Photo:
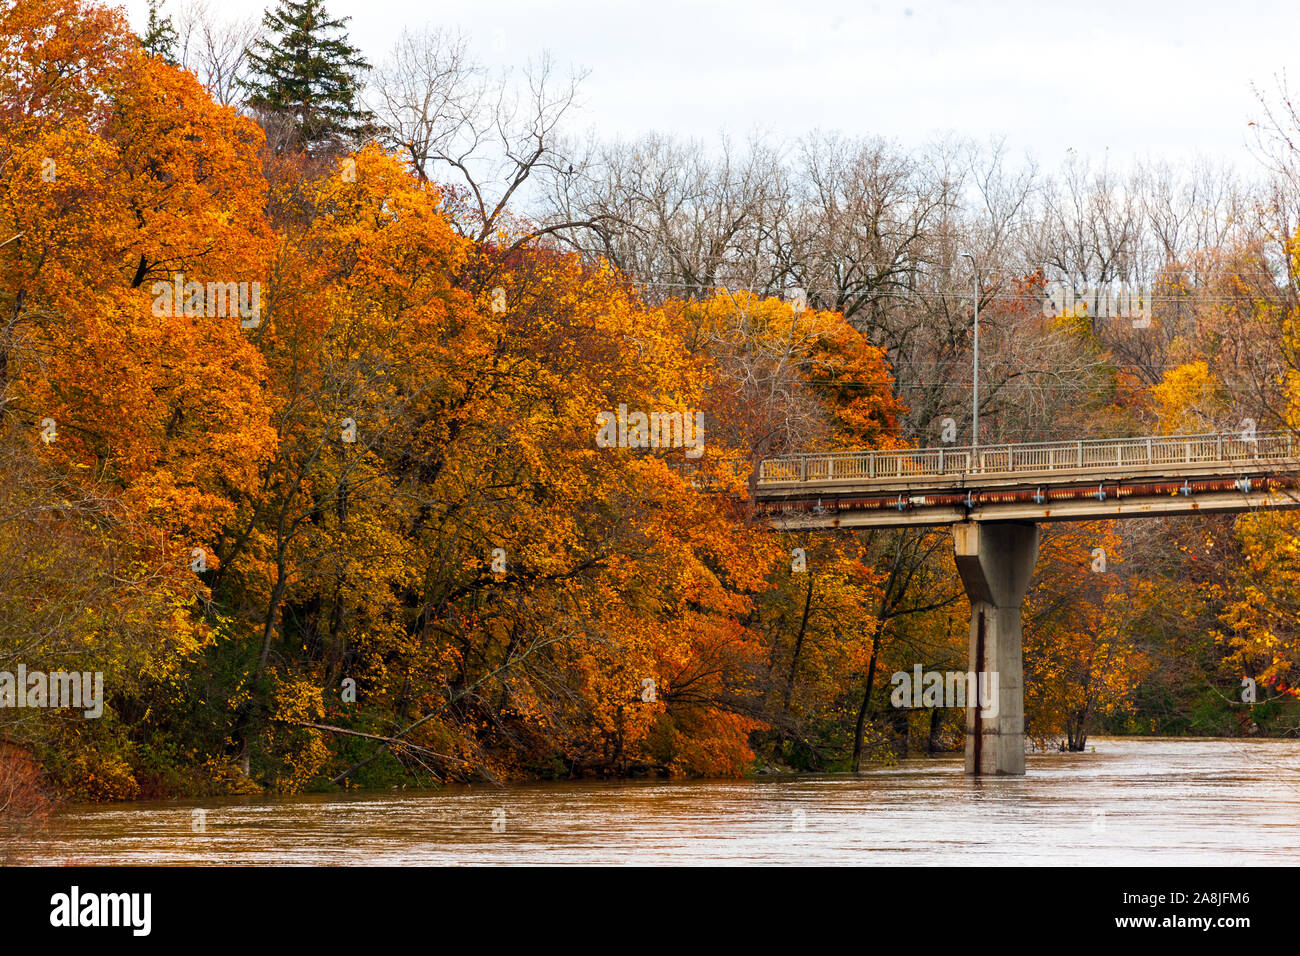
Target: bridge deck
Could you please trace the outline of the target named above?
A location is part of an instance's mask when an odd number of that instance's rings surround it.
[[[1163,436],[958,448],[932,448],[802,455],[764,460],[759,469],[755,499],[778,526],[847,527],[947,524],[962,521],[1026,520],[1043,521],[1300,507],[1298,443],[1287,433]]]

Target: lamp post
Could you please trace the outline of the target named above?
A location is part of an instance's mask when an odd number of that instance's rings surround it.
[[[973,336],[973,424],[972,447],[973,451],[978,448],[979,434],[979,284],[977,267],[973,255],[969,253],[960,253],[962,257],[968,258],[971,262],[974,275],[974,313]]]

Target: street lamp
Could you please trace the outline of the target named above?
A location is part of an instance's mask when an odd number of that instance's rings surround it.
[[[972,450],[978,449],[979,429],[979,286],[977,266],[973,255],[969,253],[960,253],[961,257],[968,258],[971,262],[974,275],[974,314],[973,337],[973,423]]]

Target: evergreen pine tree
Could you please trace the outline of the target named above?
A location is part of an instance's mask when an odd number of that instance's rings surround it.
[[[294,125],[296,146],[312,152],[349,145],[374,133],[372,115],[359,106],[360,75],[371,68],[347,40],[345,26],[349,18],[332,20],[324,9],[323,0],[280,0],[277,9],[267,11],[263,19],[265,31],[249,51],[250,77],[244,83],[251,108],[287,117]]]
[[[160,0],[148,0],[148,19],[145,33],[140,39],[147,53],[152,56],[160,58],[172,66],[178,65],[176,58],[176,50],[179,40],[170,16],[162,17],[160,13],[162,4]]]

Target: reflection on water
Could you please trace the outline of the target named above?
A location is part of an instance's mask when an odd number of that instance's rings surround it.
[[[19,861],[35,863],[190,864],[560,864],[945,863],[1012,864],[1255,864],[1300,862],[1300,741],[1224,741],[1097,738],[1095,753],[1030,755],[1026,777],[974,780],[963,775],[960,757],[914,760],[857,775],[773,776],[741,781],[653,781],[564,783],[280,798],[239,798],[66,808],[34,843],[17,851]],[[205,809],[205,832],[193,833],[194,809]]]

